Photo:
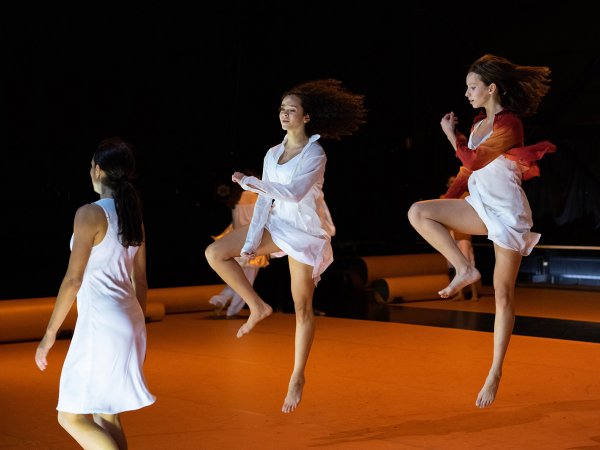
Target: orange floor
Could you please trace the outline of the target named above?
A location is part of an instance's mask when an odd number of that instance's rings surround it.
[[[251,334],[239,340],[234,335],[242,320],[214,320],[211,311],[168,315],[161,321],[148,324],[148,357],[145,370],[149,386],[158,399],[151,407],[122,414],[130,449],[379,449],[600,449],[600,344],[514,335],[511,342],[498,397],[491,409],[479,410],[473,404],[491,362],[492,333],[364,320],[317,317],[317,333],[307,370],[307,384],[299,410],[287,415],[280,412],[293,362],[294,315],[277,313],[257,326]],[[33,357],[37,342],[0,344],[0,399],[2,410],[0,425],[0,449],[75,449],[79,446],[57,425],[55,408],[60,371],[69,341],[59,341],[50,356],[50,366],[44,374],[36,368]],[[600,294],[577,291],[518,290],[520,314],[534,314],[537,303],[540,317],[578,317],[600,321]],[[478,303],[441,301],[412,304],[416,307],[465,308],[489,308],[491,297],[483,297]]]

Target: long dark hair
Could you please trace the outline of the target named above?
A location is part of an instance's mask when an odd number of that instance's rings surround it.
[[[470,65],[469,72],[478,74],[486,85],[494,83],[498,86],[502,106],[524,117],[533,115],[537,110],[542,99],[550,88],[550,68],[543,66],[523,66],[514,64],[505,58],[489,54],[486,54]]]
[[[139,246],[144,240],[142,212],[141,201],[137,191],[131,182],[135,173],[135,161],[132,147],[118,137],[114,137],[102,140],[96,150],[93,157],[94,163],[102,169],[106,175],[101,182],[112,190],[119,224],[119,235],[121,244],[126,247],[133,246]]]

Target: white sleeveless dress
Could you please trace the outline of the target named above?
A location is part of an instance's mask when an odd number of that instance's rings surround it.
[[[113,198],[107,198],[94,202],[105,210],[108,223],[107,233],[103,240],[93,248],[83,278],[83,283],[77,295],[77,322],[61,374],[57,410],[77,414],[99,413],[114,414],[147,406],[155,402],[155,397],[148,391],[142,369],[146,351],[146,337],[145,318],[130,281],[134,257],[139,247],[123,248],[118,239],[118,222]]]
[[[484,167],[473,172],[468,179],[468,186],[469,196],[464,199],[473,207],[488,229],[488,238],[501,247],[519,252],[523,256],[528,256],[542,235],[530,231],[533,224],[531,210],[525,193],[522,187],[522,172],[517,163],[507,158],[502,154]],[[470,134],[468,145],[473,150],[475,147],[472,142],[473,133]],[[491,132],[480,141],[484,141],[493,133]],[[478,124],[473,130],[477,129]]]

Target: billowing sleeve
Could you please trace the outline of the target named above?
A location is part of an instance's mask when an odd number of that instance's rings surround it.
[[[515,115],[510,113],[497,115],[494,121],[493,132],[484,142],[474,149],[469,149],[467,137],[458,131],[456,134],[456,155],[468,170],[474,171],[482,168],[501,154],[506,152],[513,147],[519,147],[523,145],[523,129],[521,120]]]
[[[304,155],[296,173],[294,175],[292,180],[289,184],[285,184],[270,182],[263,176],[262,180],[252,176],[244,177],[240,183],[243,188],[257,193],[261,196],[266,196],[274,199],[291,202],[300,202],[315,184],[322,180],[324,176],[326,161],[326,155],[320,146],[314,146],[306,150],[311,152]]]
[[[261,242],[264,228],[271,210],[273,198],[263,193],[259,195],[254,207],[254,209],[244,245],[241,251],[243,253],[254,254]],[[268,172],[267,168],[270,152],[268,152],[264,159],[262,177],[265,183],[268,183]],[[243,188],[247,189],[244,185],[240,183]],[[256,178],[254,177],[246,177],[244,180],[248,178]]]
[[[523,180],[527,180],[540,175],[539,167],[536,162],[542,158],[547,153],[552,153],[556,151],[556,147],[551,141],[542,141],[535,144],[527,146],[513,148],[507,152],[507,158],[517,162],[522,172]]]

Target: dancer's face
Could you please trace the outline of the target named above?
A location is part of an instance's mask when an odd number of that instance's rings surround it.
[[[293,130],[303,128],[309,119],[308,115],[304,114],[303,108],[301,104],[300,98],[294,95],[290,95],[283,98],[279,111],[279,118],[281,125],[284,130]]]
[[[480,108],[485,106],[490,100],[495,89],[495,85],[486,85],[481,79],[480,75],[472,72],[470,72],[466,78],[467,89],[465,95],[473,108]]]

